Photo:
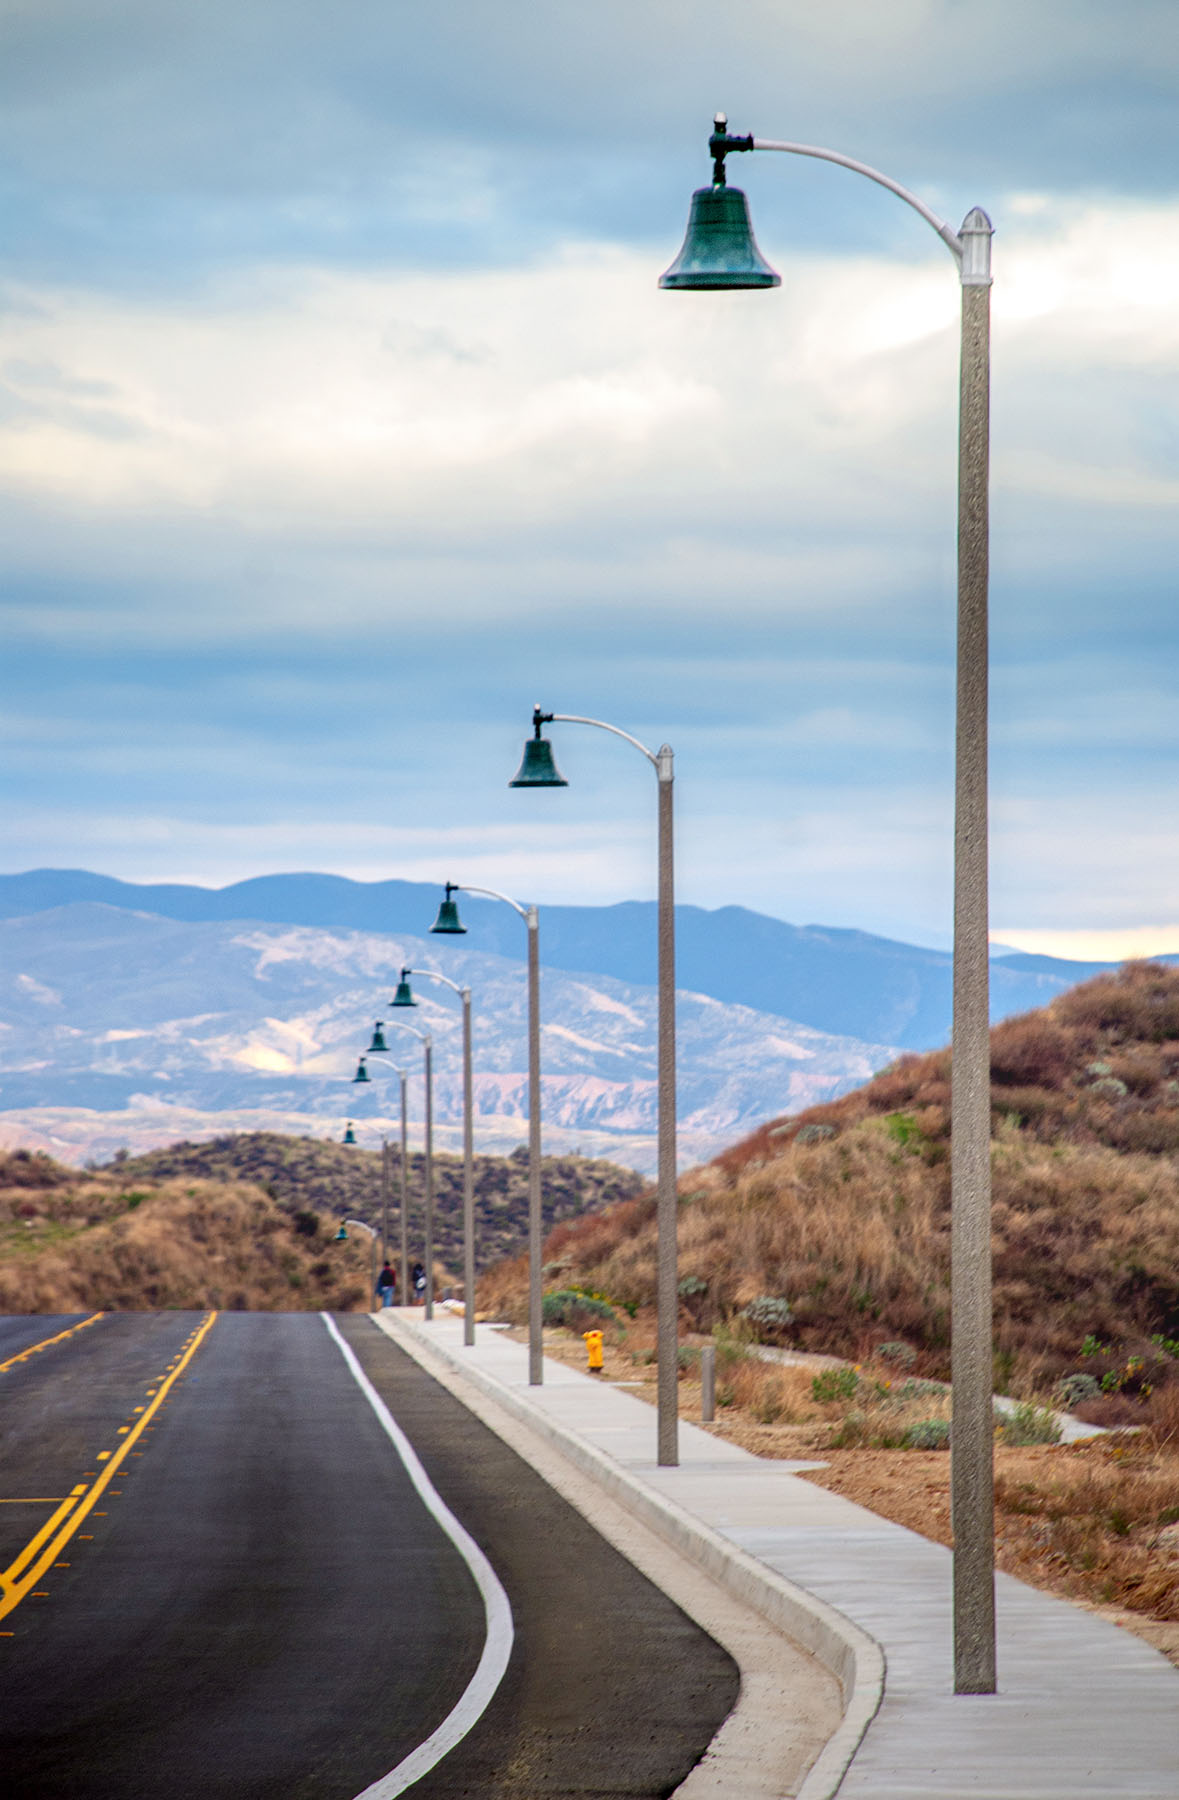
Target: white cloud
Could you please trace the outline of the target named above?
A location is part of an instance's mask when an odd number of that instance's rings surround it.
[[[681,895],[707,905],[739,899],[785,917],[936,931],[948,916],[957,287],[950,259],[931,236],[909,256],[774,256],[786,278],[777,295],[675,296],[653,288],[664,253],[580,246],[499,272],[238,274],[198,304],[26,284],[0,322],[0,370],[13,398],[0,430],[9,566],[37,582],[10,581],[9,641],[49,642],[51,694],[61,659],[92,645],[111,651],[212,647],[240,677],[231,694],[198,670],[192,692],[146,717],[128,676],[88,700],[83,726],[30,704],[13,763],[59,782],[50,803],[8,809],[8,866],[86,862],[129,877],[223,882],[267,870],[329,866],[362,878],[455,876],[541,899],[616,899],[652,888],[651,797],[630,768],[605,775],[579,745],[578,792],[538,823],[502,797],[530,700],[600,713],[678,751]],[[997,917],[1116,926],[1168,915],[1179,867],[1167,844],[1169,686],[1162,654],[1135,680],[1124,645],[1147,604],[1129,557],[1153,531],[1152,572],[1170,579],[1178,471],[1163,398],[1179,357],[1179,205],[1061,205],[996,209],[995,376],[997,746],[1012,759],[995,784]],[[1109,591],[1091,607],[1085,692],[1062,655],[1042,706],[1018,659],[1029,631],[1050,647],[1078,629],[1072,582]],[[1136,803],[1092,809],[1093,750],[1110,754],[1110,788],[1139,784]],[[372,766],[361,767],[357,695],[374,716]],[[311,707],[338,680],[338,725]],[[1085,749],[1087,797],[1061,757]],[[328,645],[352,659],[352,676],[321,667]],[[484,723],[502,704],[505,725],[504,756]],[[341,784],[341,815],[323,803],[323,780]],[[261,646],[261,667],[236,660],[247,637]],[[297,654],[311,659],[280,679],[271,664]],[[1143,747],[1154,753],[1149,771],[1126,764]],[[77,781],[107,784],[78,801]]]
[[[1173,916],[1179,888],[1179,844],[1171,824],[1169,797],[1174,788],[1174,774],[1164,762],[1141,779],[1090,779],[1082,792],[1067,791],[1058,783],[1041,782],[1033,795],[1005,796],[992,809],[992,915],[998,940],[1022,942],[1030,931],[1080,930],[1121,934],[1143,928],[1143,922]],[[1010,929],[1003,921],[1020,921]]]
[[[155,561],[211,526],[237,540],[335,555],[333,607],[305,606],[286,582],[254,593],[250,605],[310,629],[356,604],[364,617],[379,603],[372,588],[406,573],[446,585],[450,604],[477,610],[483,601],[477,569],[462,583],[456,556],[490,553],[526,570],[518,590],[530,606],[538,557],[583,557],[585,532],[602,532],[589,561],[616,561],[639,589],[677,576],[676,557],[706,572],[711,552],[769,561],[751,587],[773,585],[787,613],[808,605],[814,586],[840,606],[858,601],[849,586],[895,587],[892,572],[940,532],[950,541],[956,394],[956,285],[949,259],[932,240],[925,258],[784,259],[787,282],[778,296],[677,296],[654,291],[658,257],[576,247],[538,267],[418,277],[298,273],[227,284],[214,305],[156,306],[61,290],[24,293],[28,305],[4,318],[1,355],[16,409],[0,425],[0,477],[18,503],[67,520],[82,539],[168,521]],[[1142,442],[1138,398],[1093,375],[1132,369],[1168,379],[1179,363],[1179,206],[1073,210],[1058,228],[998,239],[995,302],[996,473],[998,486],[1123,512],[1174,504],[1179,472]],[[241,612],[240,591],[222,605],[214,584],[209,610]],[[855,583],[841,564],[869,543]],[[501,579],[496,608],[511,606]]]
[[[1104,930],[1040,930],[1006,926],[991,933],[992,941],[1026,952],[1080,961],[1119,961],[1179,953],[1179,924]]]

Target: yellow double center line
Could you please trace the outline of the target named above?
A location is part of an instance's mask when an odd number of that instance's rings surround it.
[[[127,1457],[200,1347],[218,1316],[212,1311],[195,1334],[176,1366],[160,1385],[152,1400],[89,1488],[84,1483],[76,1486],[0,1577],[0,1620],[12,1612],[35,1586],[89,1514],[120,1466]]]
[[[27,1347],[21,1352],[0,1363],[1,1373],[56,1343],[60,1342],[91,1325],[104,1316],[100,1311],[69,1328],[44,1340],[35,1343]]]

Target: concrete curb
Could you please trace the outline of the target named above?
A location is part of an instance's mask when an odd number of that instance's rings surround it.
[[[885,1660],[882,1646],[840,1612],[774,1572],[667,1497],[654,1491],[614,1460],[544,1414],[522,1394],[511,1389],[468,1360],[422,1334],[415,1325],[387,1309],[372,1315],[375,1323],[428,1372],[456,1373],[538,1436],[681,1555],[698,1565],[732,1596],[815,1657],[838,1680],[843,1698],[843,1718],[797,1790],[796,1800],[832,1800],[884,1694]]]

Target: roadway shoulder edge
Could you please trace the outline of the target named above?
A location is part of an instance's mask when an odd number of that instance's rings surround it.
[[[371,1315],[373,1322],[427,1371],[457,1377],[533,1432],[679,1553],[696,1563],[733,1597],[816,1658],[838,1681],[843,1699],[843,1718],[798,1789],[796,1800],[832,1800],[884,1694],[885,1661],[881,1646],[849,1618],[748,1554],[671,1499],[655,1491],[612,1458],[544,1414],[523,1395],[424,1334],[390,1308]],[[494,1416],[482,1419],[494,1431]]]

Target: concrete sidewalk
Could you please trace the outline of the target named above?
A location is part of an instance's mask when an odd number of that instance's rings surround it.
[[[849,1704],[843,1753],[819,1760],[833,1772],[805,1786],[807,1796],[838,1792],[841,1800],[1123,1800],[1179,1800],[1179,1674],[1160,1654],[1128,1632],[1003,1575],[997,1576],[999,1693],[985,1698],[953,1696],[949,1551],[792,1473],[807,1464],[769,1462],[682,1422],[679,1468],[662,1470],[655,1463],[655,1409],[625,1392],[546,1358],[543,1388],[527,1386],[527,1349],[494,1329],[479,1326],[475,1347],[462,1345],[462,1321],[441,1310],[429,1325],[417,1310],[374,1315],[394,1335],[457,1368],[556,1442],[650,1523],[665,1517],[668,1538],[685,1547],[683,1519],[699,1522],[702,1545],[743,1570],[769,1571],[814,1600],[814,1630],[800,1617],[802,1640],[842,1676]],[[833,1642],[846,1620],[843,1667]],[[884,1655],[865,1655],[863,1633]]]

